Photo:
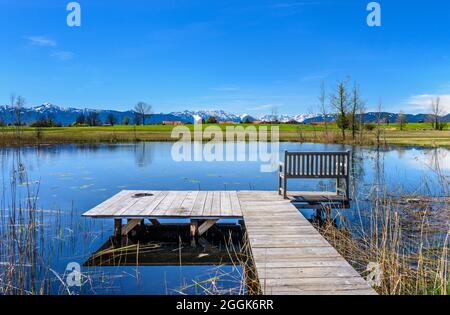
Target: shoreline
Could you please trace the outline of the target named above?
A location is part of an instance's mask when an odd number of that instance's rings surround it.
[[[0,131],[0,147],[11,147],[27,145],[41,145],[75,143],[99,143],[176,142],[181,139],[180,134],[176,137],[172,137],[172,129],[176,126],[158,125],[147,125],[145,126],[64,127],[39,128],[23,127],[19,131],[10,126]],[[274,125],[279,127],[279,142],[316,143],[367,146],[386,146],[390,145],[403,146],[436,147],[450,148],[450,130],[439,131],[428,129],[409,129],[401,131],[384,127],[377,132],[364,130],[362,134],[357,133],[354,140],[350,130],[346,131],[346,141],[342,140],[341,131],[333,127],[325,131],[322,126]],[[237,131],[232,141],[243,140],[247,141],[260,140],[270,142],[270,124],[267,136],[261,139],[259,129],[254,129],[249,132]],[[228,127],[245,127],[249,125],[206,125],[205,128],[209,126],[218,126],[223,131]],[[195,140],[200,138],[204,141],[209,141],[215,137],[202,135],[191,137]],[[185,125],[189,130],[193,132],[193,125]],[[230,141],[225,137],[217,140]]]

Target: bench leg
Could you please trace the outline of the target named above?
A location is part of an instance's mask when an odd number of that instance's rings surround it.
[[[346,177],[345,183],[346,187],[345,186],[346,197],[345,195],[346,199],[346,200],[350,200],[350,182],[349,177]]]
[[[282,178],[281,177],[279,173],[278,182],[278,194],[281,195]]]
[[[286,175],[283,179],[284,188],[283,191],[283,195],[284,199],[287,199],[287,180]]]

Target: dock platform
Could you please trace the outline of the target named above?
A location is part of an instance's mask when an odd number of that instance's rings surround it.
[[[298,210],[292,201],[307,201],[313,197],[312,203],[327,202],[333,197],[327,194],[301,195],[301,191],[286,199],[273,191],[131,191],[123,191],[83,214],[86,217],[115,219],[115,229],[126,234],[145,218],[159,224],[157,219],[174,218],[190,219],[192,223],[192,230],[199,235],[203,234],[220,219],[240,219],[244,222],[261,292],[268,295],[289,294],[307,294],[311,295],[322,294],[342,294],[371,295],[376,293],[351,265],[333,248]],[[122,219],[128,219],[128,223],[122,227],[121,223]]]

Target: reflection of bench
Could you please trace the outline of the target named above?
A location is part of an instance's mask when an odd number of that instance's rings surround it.
[[[349,171],[350,151],[342,152],[291,152],[285,151],[284,162],[280,162],[279,171],[279,179],[278,190],[280,195],[283,194],[284,198],[287,199],[287,180],[292,178],[293,179],[336,179],[336,195],[345,200],[349,200]],[[345,179],[345,188],[343,191],[340,187],[340,180]],[[314,195],[318,195],[316,191]]]

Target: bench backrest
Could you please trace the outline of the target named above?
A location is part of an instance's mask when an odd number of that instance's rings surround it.
[[[291,152],[285,151],[284,164],[284,169],[286,177],[295,178],[344,178],[349,176],[350,151],[340,152]]]

